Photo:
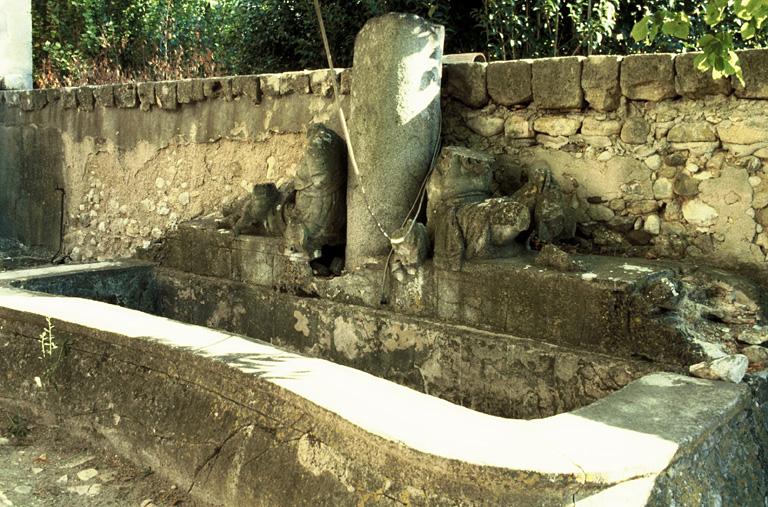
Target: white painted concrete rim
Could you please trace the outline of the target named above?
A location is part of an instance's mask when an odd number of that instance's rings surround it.
[[[469,464],[550,475],[567,475],[592,484],[613,484],[656,476],[668,467],[682,446],[696,442],[708,426],[726,423],[713,418],[739,404],[739,387],[664,373],[648,375],[598,402],[603,411],[613,403],[617,411],[627,410],[627,402],[621,399],[622,393],[634,386],[671,389],[683,385],[690,389],[709,389],[722,385],[721,405],[711,411],[713,420],[677,437],[662,436],[611,425],[584,417],[589,408],[541,419],[529,420],[506,419],[477,412],[348,367],[286,351],[263,342],[91,300],[50,295],[6,287],[13,280],[137,266],[135,262],[112,262],[73,266],[45,267],[0,274],[0,307],[33,314],[138,339],[148,339],[170,347],[192,349],[196,354],[218,361],[277,385],[343,418],[370,433],[424,453]],[[693,407],[680,406],[680,400],[667,406],[655,398],[656,411],[646,417],[675,419],[676,415]]]

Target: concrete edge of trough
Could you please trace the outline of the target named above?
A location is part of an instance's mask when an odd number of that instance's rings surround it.
[[[581,484],[595,491],[611,485],[657,476],[682,455],[688,454],[715,429],[725,424],[746,406],[750,397],[747,386],[706,381],[665,373],[648,375],[596,403],[573,412],[531,421],[498,418],[464,408],[348,367],[288,352],[266,343],[94,301],[35,293],[11,288],[0,288],[0,316],[5,320],[44,322],[46,316],[83,337],[96,333],[132,350],[136,360],[140,362],[148,345],[196,355],[196,360],[213,361],[252,377],[280,388],[286,403],[309,404],[353,424],[366,435],[382,438],[422,457],[427,461],[440,460],[447,467],[494,468],[494,474],[535,476],[539,482]],[[10,283],[15,279],[78,272],[74,266],[4,273],[0,280]],[[121,263],[105,263],[79,269],[119,269]],[[184,369],[176,366],[176,374],[184,376]],[[216,384],[215,378],[204,378],[204,382]]]

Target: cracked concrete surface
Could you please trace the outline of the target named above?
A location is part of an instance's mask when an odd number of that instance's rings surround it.
[[[3,386],[33,403],[36,410],[50,410],[65,402],[71,410],[97,410],[70,423],[84,428],[133,460],[152,466],[202,500],[252,499],[255,505],[348,505],[375,499],[380,505],[474,503],[478,497],[500,503],[561,505],[587,498],[608,488],[648,483],[655,476],[648,498],[636,500],[637,506],[667,498],[707,499],[715,487],[744,471],[745,463],[758,463],[759,444],[745,427],[751,420],[752,395],[745,385],[727,385],[668,374],[652,374],[583,409],[538,420],[509,420],[482,414],[339,365],[286,352],[268,344],[91,301],[1,289],[2,361],[25,365],[21,370],[32,374],[41,367],[35,350],[43,314],[53,318],[58,330],[73,344],[64,367],[51,379],[59,388],[39,390],[25,378],[4,377]],[[764,482],[749,480],[739,496],[747,506],[766,494]],[[711,454],[712,445],[727,436],[732,452]],[[171,444],[168,436],[200,444],[181,446]],[[129,414],[114,431],[115,415]],[[693,461],[703,468],[690,474]]]

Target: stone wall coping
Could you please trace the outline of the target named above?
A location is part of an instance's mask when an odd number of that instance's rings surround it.
[[[176,110],[182,105],[218,99],[228,101],[246,99],[258,106],[264,97],[277,98],[297,94],[332,97],[333,88],[329,69],[319,69],[273,74],[241,75],[141,82],[134,82],[27,90],[0,90],[0,107],[18,107],[23,111],[38,111],[51,104],[60,103],[63,108],[91,111],[98,107],[127,109],[138,108],[145,111],[153,109]],[[335,70],[342,95],[348,95],[350,91],[350,69],[339,68]]]
[[[348,421],[366,432],[440,459],[450,460],[451,466],[488,466],[509,474],[523,472],[550,478],[557,476],[564,480],[604,486],[661,473],[676,459],[691,452],[710,432],[726,423],[747,404],[749,396],[747,386],[707,381],[666,373],[648,375],[617,392],[586,407],[567,413],[536,420],[513,420],[483,414],[413,390],[348,367],[287,352],[269,344],[112,305],[76,298],[54,296],[5,287],[0,289],[0,307],[19,318],[52,318],[100,333],[110,333],[140,349],[144,339],[174,349],[182,349],[254,376],[257,382],[266,382],[281,387],[291,397],[305,400]],[[47,275],[121,267],[119,263],[96,264],[27,270],[15,276]],[[5,274],[6,283],[15,275]]]
[[[671,54],[595,55],[587,57],[562,57],[486,62],[444,63],[443,94],[473,107],[483,107],[490,100],[506,106],[525,106],[532,103],[541,109],[572,110],[588,107],[601,111],[612,111],[618,107],[620,98],[653,102],[681,97],[700,98],[709,95],[735,95],[743,98],[768,99],[768,49],[738,50],[745,77],[745,85],[741,85],[736,78],[715,80],[693,68],[693,59],[697,53]],[[319,69],[254,75],[242,75],[45,89],[0,91],[0,106],[19,107],[24,111],[35,111],[59,101],[65,109],[93,110],[95,106],[106,107],[176,110],[180,105],[215,99],[230,101],[246,98],[258,105],[264,96],[275,98],[296,94],[332,96],[332,86],[328,69]],[[337,73],[341,94],[350,94],[352,68],[338,68]]]
[[[563,57],[455,64],[444,65],[443,94],[474,108],[483,107],[489,94],[492,101],[505,106],[526,106],[531,104],[542,109],[561,110],[577,110],[586,106],[601,111],[612,111],[618,108],[620,99],[656,102],[680,97],[689,98],[701,98],[708,95],[735,95],[743,98],[768,99],[768,49],[737,50],[745,76],[745,85],[741,85],[736,78],[713,80],[709,74],[700,72],[693,67],[693,59],[698,53],[670,54],[638,54],[622,56],[600,55],[585,57]]]

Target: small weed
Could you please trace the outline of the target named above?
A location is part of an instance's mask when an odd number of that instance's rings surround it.
[[[8,424],[6,428],[8,435],[15,439],[20,440],[26,437],[29,433],[29,421],[21,415],[16,414],[12,416],[8,416]]]
[[[68,341],[64,340],[59,344],[54,333],[55,328],[50,317],[46,317],[46,325],[39,336],[39,340],[41,352],[40,359],[46,363],[45,371],[43,375],[43,379],[50,380],[60,367],[68,350]]]
[[[39,340],[41,347],[42,354],[41,359],[51,358],[54,350],[58,349],[53,333],[54,325],[53,325],[50,317],[46,317],[47,325],[39,336]]]

